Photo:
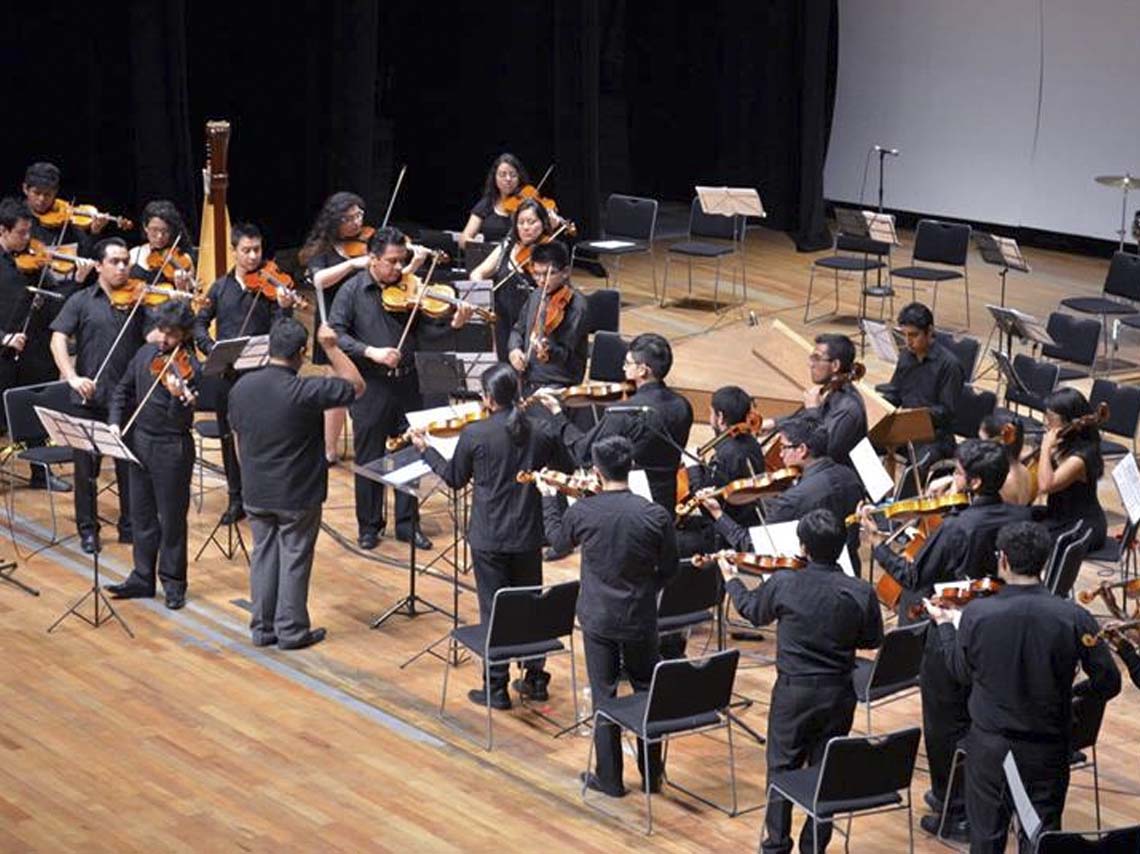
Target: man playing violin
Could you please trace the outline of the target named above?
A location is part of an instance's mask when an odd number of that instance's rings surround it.
[[[263,241],[261,231],[251,223],[238,223],[231,226],[230,239],[235,251],[235,266],[230,272],[213,283],[208,292],[208,301],[196,316],[195,339],[199,350],[208,356],[217,341],[242,337],[267,335],[275,319],[292,314],[293,296],[284,290],[278,292],[275,300],[268,299],[256,289],[247,286],[246,279],[263,266]],[[221,437],[222,453],[228,492],[228,504],[220,519],[222,524],[232,524],[244,518],[241,474],[228,417],[228,396],[238,375],[231,371],[221,377],[216,388],[216,416]],[[211,337],[210,326],[216,320],[215,334]]]
[[[823,508],[809,511],[797,524],[797,534],[808,563],[804,569],[776,571],[756,589],[749,590],[739,578],[735,565],[722,563],[727,592],[740,615],[759,627],[778,621],[776,666],[778,675],[772,694],[767,733],[767,776],[819,763],[829,738],[848,735],[857,703],[852,683],[856,649],[876,649],[883,641],[882,618],[873,588],[865,581],[847,576],[836,562],[847,541],[841,517]],[[762,852],[791,852],[791,803],[775,793],[768,796]],[[820,823],[818,839],[813,840],[813,821],[804,824],[799,841],[799,851],[825,850],[831,834],[831,823]]]
[[[394,227],[378,229],[369,242],[368,265],[345,282],[338,293],[329,312],[329,324],[337,331],[340,347],[356,363],[367,384],[365,394],[349,406],[354,425],[354,452],[359,466],[384,456],[386,438],[400,434],[406,426],[405,413],[423,407],[413,359],[420,331],[420,313],[387,311],[381,294],[386,287],[405,287],[404,271],[407,249],[404,234]],[[355,500],[359,546],[365,549],[375,549],[383,524],[384,486],[359,475],[355,477]],[[408,542],[414,534],[417,548],[431,549],[432,543],[413,523],[415,500],[404,492],[396,492],[396,539]],[[450,321],[453,328],[461,328],[471,316],[471,306],[461,303]]]
[[[994,544],[999,530],[1009,523],[1029,520],[1030,508],[1002,502],[1001,493],[1010,466],[1004,449],[994,442],[971,438],[956,446],[955,492],[969,494],[971,503],[963,509],[950,511],[911,561],[893,552],[885,542],[888,536],[880,531],[868,508],[863,509],[861,523],[863,534],[872,546],[872,556],[902,587],[898,613],[901,626],[917,621],[909,613],[933,592],[934,584],[993,575],[996,570]],[[926,803],[940,808],[946,796],[953,752],[968,728],[967,691],[952,679],[941,656],[934,652],[934,635],[928,635],[920,682],[923,703],[924,735],[930,766],[932,788]],[[962,840],[968,833],[960,797],[952,797],[948,814],[949,834]],[[937,834],[940,816],[936,814],[922,817],[921,826],[929,832]]]
[[[191,433],[200,367],[193,351],[194,314],[185,301],[171,299],[154,308],[152,319],[160,340],[142,345],[128,364],[111,397],[108,421],[114,432],[126,434],[128,444],[142,465],[130,465],[131,518],[133,537],[133,570],[124,582],[106,587],[117,598],[151,598],[156,593],[156,569],[163,588],[166,607],[173,610],[184,607],[187,583],[187,518],[196,448]]]
[[[96,215],[93,219],[88,233],[73,224],[62,226],[45,225],[39,219],[53,211],[61,184],[61,171],[56,165],[48,162],[36,162],[27,167],[22,186],[22,191],[29,208],[35,217],[32,227],[32,236],[48,244],[58,243],[78,245],[79,255],[88,256],[93,242],[111,220],[103,214]]]
[[[141,309],[135,312],[117,307],[112,301],[112,294],[129,286],[129,253],[126,242],[113,236],[100,241],[94,246],[95,266],[98,276],[95,286],[82,289],[70,296],[51,325],[52,333],[50,348],[61,378],[70,385],[80,415],[98,420],[106,420],[113,390],[126,371],[127,366],[143,342],[145,317]],[[99,549],[96,495],[90,483],[99,473],[101,458],[78,450],[75,455],[75,512],[82,548],[90,554]],[[118,542],[132,542],[129,464],[124,460],[115,460],[119,507]],[[73,336],[76,344],[76,359],[74,365],[68,352],[68,338]]]
[[[925,605],[937,625],[926,655],[939,657],[954,680],[969,689],[969,728],[965,740],[965,801],[971,852],[1004,852],[1011,810],[1003,764],[1011,751],[1028,795],[1046,830],[1060,828],[1068,786],[1074,709],[1076,704],[1103,705],[1121,691],[1121,677],[1105,644],[1098,641],[1089,646],[1080,640],[1084,634],[1096,635],[1099,626],[1092,615],[1072,601],[1052,594],[1039,578],[1052,550],[1052,538],[1042,525],[1024,521],[1002,526],[996,537],[999,577],[1006,582],[995,595],[972,602],[962,609]],[[1079,666],[1089,678],[1075,687],[1073,679]]]

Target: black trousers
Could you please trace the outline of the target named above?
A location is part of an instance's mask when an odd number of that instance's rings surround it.
[[[133,570],[127,582],[142,584],[154,589],[156,570],[165,592],[185,591],[187,580],[187,519],[196,446],[191,436],[156,436],[137,429],[130,434],[130,445],[144,468],[130,465],[131,507],[133,534]]]
[[[215,413],[220,436],[223,464],[230,503],[240,502],[242,490],[241,472],[232,431],[228,419],[228,397],[237,379],[236,374],[228,373],[218,378],[215,405]]]
[[[1068,744],[1061,742],[1029,742],[1011,739],[972,727],[967,738],[966,787],[966,810],[970,825],[970,853],[1004,852],[1012,808],[1002,764],[1008,751],[1012,751],[1028,795],[1043,823],[1043,830],[1060,829],[1070,773]],[[1027,853],[1031,848],[1023,837],[1019,849]]]
[[[768,722],[766,755],[768,780],[781,771],[798,769],[820,762],[829,739],[849,734],[856,704],[856,699],[849,675],[811,676],[792,676],[780,674],[773,689]],[[791,831],[792,802],[772,792],[769,797],[765,820],[765,835],[760,850],[766,854],[786,854],[792,850]],[[799,851],[813,851],[814,828],[810,818],[800,832]],[[820,851],[824,851],[832,835],[832,825],[828,823],[819,825],[818,845]]]
[[[582,631],[588,678],[594,705],[616,696],[618,683],[624,672],[636,693],[648,691],[655,665],[660,658],[656,634],[639,640],[619,640],[601,637]],[[604,788],[614,790],[623,787],[623,759],[619,726],[606,722],[598,725],[593,732],[596,757],[595,773]],[[659,780],[663,772],[661,743],[649,745],[648,754],[650,782]],[[637,739],[638,770],[644,779],[646,756],[646,748],[642,740]]]
[[[970,729],[970,718],[968,710],[969,686],[963,686],[954,679],[948,670],[935,632],[929,632],[920,672],[924,737],[930,772],[932,792],[940,800],[946,797],[953,756],[959,742],[965,738]],[[950,793],[950,813],[959,818],[964,808],[962,787],[960,783]]]
[[[422,403],[416,375],[414,373],[398,379],[367,378],[365,394],[349,407],[353,422],[354,451],[357,464],[361,465],[380,458],[387,453],[385,443],[387,438],[398,434],[407,427],[405,412],[421,408]],[[355,478],[355,507],[359,533],[378,533],[384,526],[384,485],[358,475]],[[416,506],[415,499],[399,490],[395,497],[396,529],[399,536],[410,536]]]
[[[77,451],[74,456],[75,481],[73,494],[77,528],[80,534],[96,533],[99,529],[97,506],[97,487],[94,483],[101,472],[102,456]],[[122,534],[131,533],[130,463],[124,460],[114,460],[119,506],[118,530]],[[107,411],[83,406],[76,411],[78,416],[106,422],[108,415]]]
[[[480,622],[485,625],[490,620],[495,593],[502,588],[510,587],[537,586],[542,584],[542,561],[541,550],[537,548],[526,552],[501,552],[472,549],[472,561],[476,582]],[[504,664],[490,667],[490,684],[493,689],[506,687],[509,676],[509,666]],[[524,665],[528,675],[542,673],[545,662],[545,658],[528,660]]]

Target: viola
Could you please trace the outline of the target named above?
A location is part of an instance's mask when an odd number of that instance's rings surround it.
[[[774,555],[762,555],[745,552],[737,552],[729,550],[703,555],[697,555],[692,558],[694,566],[704,566],[723,558],[736,567],[738,571],[757,574],[768,574],[778,570],[785,569],[797,570],[805,568],[808,562],[806,558],[802,556]]]
[[[337,242],[336,247],[339,253],[343,255],[347,258],[355,258],[365,255],[368,251],[368,242],[375,233],[375,228],[368,226],[364,226],[356,236],[352,238],[348,238]]]
[[[851,370],[847,372],[840,372],[833,375],[827,382],[823,384],[822,391],[825,393],[839,390],[844,386],[850,383],[861,381],[865,375],[866,371],[864,363],[855,361],[852,365]]]
[[[126,217],[102,212],[93,204],[82,204],[74,205],[57,198],[49,211],[43,214],[36,214],[40,224],[48,228],[55,228],[70,224],[84,230],[90,228],[96,218],[101,217],[115,223],[121,230],[131,230],[135,224]]]
[[[755,435],[760,431],[763,421],[761,413],[753,408],[747,415],[744,421],[731,425],[712,439],[697,448],[696,455],[703,458],[723,442],[734,437],[747,434]]]
[[[160,380],[172,397],[181,401],[184,405],[191,406],[195,404],[197,396],[191,385],[195,375],[194,367],[188,351],[180,346],[172,356],[164,353],[157,354],[152,361],[150,367],[152,376]]]
[[[634,392],[636,386],[629,381],[618,382],[588,381],[581,384],[567,387],[559,390],[544,390],[542,394],[548,394],[559,402],[562,407],[571,408],[617,402],[624,399]],[[540,396],[537,392],[520,401],[520,407],[525,408],[539,401]]]
[[[142,301],[144,305],[151,307],[163,304],[170,299],[180,299],[189,301],[193,311],[198,313],[210,300],[207,296],[176,288],[168,284],[161,284],[153,285],[141,279],[130,279],[127,286],[134,295],[131,299],[125,296],[117,299],[124,300],[127,306],[142,293]],[[117,307],[124,307],[115,303],[115,296],[111,303]]]
[[[302,296],[295,290],[292,278],[278,267],[274,261],[270,260],[265,262],[260,268],[250,273],[246,273],[243,278],[243,284],[247,291],[258,293],[270,301],[277,301],[279,293],[292,298],[296,307],[306,310],[310,307],[308,300]]]
[[[979,579],[970,579],[937,585],[936,593],[929,601],[940,607],[961,608],[975,599],[987,597],[1000,591],[1004,586],[1004,582],[997,578],[987,577]],[[925,603],[917,603],[908,610],[908,615],[912,620],[920,618],[925,612]]]
[[[142,301],[145,297],[149,284],[143,279],[128,279],[125,284],[117,288],[110,288],[109,298],[113,307],[119,310],[130,310],[134,308],[135,304]]]
[[[520,471],[516,476],[516,482],[521,483],[540,482],[556,489],[559,493],[576,499],[599,493],[602,487],[600,482],[594,474],[567,474],[554,470],[544,468],[536,471]]]
[[[430,422],[421,428],[431,435],[442,438],[458,435],[465,427],[490,417],[490,410],[482,409],[452,417]],[[389,452],[399,450],[411,442],[414,429],[410,428],[402,434],[388,438],[385,443],[386,448]]]
[[[24,273],[31,273],[38,272],[49,265],[54,272],[64,275],[74,271],[76,263],[81,259],[77,256],[78,244],[68,244],[57,246],[50,246],[45,244],[37,238],[31,238],[26,249],[14,256],[17,269]]]
[[[383,287],[381,294],[384,309],[394,313],[402,313],[412,310],[416,304],[420,290],[424,287],[418,277],[410,273],[402,275],[400,283]],[[435,319],[443,318],[451,315],[457,307],[465,302],[458,297],[458,293],[450,284],[434,283],[426,286],[419,310],[426,315]],[[473,306],[474,313],[489,324],[496,321],[495,311]]]
[[[703,497],[716,498],[734,506],[751,504],[764,495],[781,491],[791,486],[798,480],[802,473],[800,467],[793,466],[760,475],[735,480]],[[694,495],[690,495],[675,506],[675,511],[678,516],[688,515],[699,507],[702,499]]]
[[[177,247],[166,249],[151,249],[144,260],[144,266],[147,271],[153,273],[160,272],[161,278],[173,283],[178,272],[192,274],[194,266],[193,261],[189,254],[177,248]]]

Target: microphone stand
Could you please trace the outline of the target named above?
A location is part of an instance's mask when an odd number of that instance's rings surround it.
[[[884,164],[885,158],[889,152],[881,147],[879,147],[878,154],[879,159],[878,182],[878,213],[884,213]]]

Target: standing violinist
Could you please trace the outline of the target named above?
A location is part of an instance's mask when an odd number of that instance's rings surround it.
[[[217,341],[248,336],[267,335],[274,320],[282,316],[292,316],[293,296],[281,289],[272,301],[247,283],[247,278],[263,266],[263,241],[261,231],[252,223],[238,223],[231,226],[230,239],[235,251],[235,266],[230,272],[213,283],[208,292],[208,301],[196,316],[195,339],[199,350],[208,356]],[[232,524],[245,517],[241,494],[241,474],[228,417],[228,395],[238,375],[232,369],[220,378],[216,390],[216,416],[221,437],[222,453],[228,492],[228,504],[220,519],[222,524]],[[210,335],[210,324],[216,320],[215,336]]]
[[[1049,530],[1054,539],[1079,521],[1092,530],[1089,550],[1101,549],[1106,538],[1107,522],[1097,491],[1097,483],[1104,470],[1099,430],[1095,424],[1086,424],[1080,419],[1091,420],[1092,408],[1083,394],[1075,389],[1065,387],[1054,392],[1045,399],[1045,432],[1040,447],[1037,477],[1039,493],[1047,496],[1046,508],[1037,508],[1035,515]]]
[[[365,393],[349,406],[354,426],[354,448],[356,464],[362,465],[386,455],[385,440],[406,428],[405,413],[423,407],[414,360],[421,315],[412,316],[409,310],[388,310],[383,299],[383,290],[396,287],[407,296],[409,286],[418,287],[418,279],[403,272],[407,251],[405,234],[392,226],[378,229],[369,242],[368,266],[344,282],[329,312],[329,324],[337,331],[340,348],[356,363],[366,383]],[[355,500],[359,547],[368,550],[376,548],[383,525],[384,486],[359,475],[355,476]],[[413,522],[415,500],[399,490],[395,499],[397,540],[410,541],[414,526],[416,548],[431,549],[432,543]],[[450,322],[453,329],[463,326],[471,315],[471,306],[461,304]]]
[[[73,392],[73,401],[83,417],[106,421],[112,392],[143,341],[145,316],[141,308],[132,313],[130,300],[122,309],[114,304],[112,293],[128,287],[130,265],[127,245],[121,238],[114,237],[101,240],[94,247],[95,268],[98,275],[96,285],[78,291],[70,296],[52,323],[51,352],[62,379],[68,382]],[[75,454],[75,516],[83,550],[91,554],[99,549],[97,499],[91,481],[98,478],[102,457],[78,450]],[[118,537],[120,543],[132,543],[129,462],[115,459],[119,506]],[[68,351],[68,339],[75,337],[76,359],[74,365]]]
[[[28,206],[36,219],[32,227],[32,236],[47,244],[59,243],[64,245],[71,244],[78,246],[78,255],[89,257],[93,242],[110,221],[107,217],[100,214],[93,219],[88,232],[71,223],[65,226],[44,224],[41,220],[56,209],[58,192],[61,185],[61,171],[56,165],[48,162],[36,162],[26,168],[22,189]]]
[[[133,570],[125,581],[106,587],[117,598],[151,598],[156,593],[156,569],[163,588],[166,608],[176,610],[184,607],[187,583],[187,518],[196,448],[191,433],[200,367],[193,351],[194,314],[185,300],[169,299],[155,308],[151,317],[160,338],[157,343],[146,343],[136,352],[114,390],[110,404],[108,422],[116,433],[126,432],[127,442],[142,466],[130,465],[131,516],[133,536]]]
[[[703,466],[693,465],[686,467],[690,492],[694,494],[702,489],[722,487],[736,480],[762,474],[766,471],[764,450],[746,422],[753,411],[753,401],[746,391],[737,386],[724,386],[714,392],[710,401],[709,424],[716,436],[716,442],[708,462]],[[726,512],[734,519],[742,524],[757,517],[749,504],[730,506]]]
[[[181,290],[192,290],[195,282],[195,267],[190,251],[192,244],[182,217],[172,202],[164,200],[150,201],[144,208],[142,215],[142,231],[146,242],[131,249],[132,277],[151,283],[159,268],[159,264],[165,262],[167,266],[159,278],[157,283],[172,286]],[[178,240],[178,247],[171,251],[174,240]]]
[[[492,164],[486,178],[482,196],[472,209],[467,222],[457,241],[461,249],[470,241],[479,236],[488,243],[502,240],[511,230],[511,216],[504,206],[505,201],[530,182],[525,166],[511,153],[502,153]]]

